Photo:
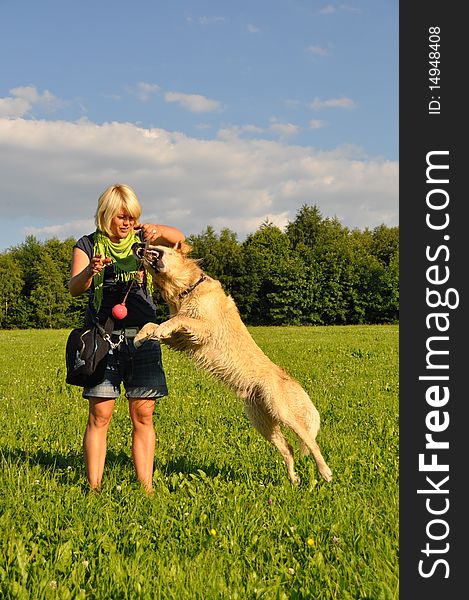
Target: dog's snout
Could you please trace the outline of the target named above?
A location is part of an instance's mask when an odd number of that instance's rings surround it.
[[[151,265],[155,265],[158,260],[163,256],[163,251],[157,248],[153,248],[147,244],[143,242],[135,242],[132,247],[132,251],[135,257],[146,262]]]
[[[159,249],[157,249],[147,248],[144,253],[144,255],[145,259],[152,263],[157,260],[161,258],[163,255],[163,251]]]
[[[143,260],[144,257],[146,244],[137,242],[132,245],[132,251],[133,253],[138,259]]]

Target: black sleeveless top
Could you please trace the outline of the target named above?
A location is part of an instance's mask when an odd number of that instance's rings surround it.
[[[112,263],[104,267],[103,297],[98,316],[93,305],[94,289],[94,281],[89,289],[89,299],[85,319],[85,325],[91,324],[96,315],[100,323],[104,324],[109,316],[112,316],[112,308],[117,304],[121,304],[129,286],[129,282],[123,282],[117,279]],[[126,300],[127,316],[123,319],[115,319],[115,329],[127,327],[141,327],[149,321],[155,322],[156,316],[156,308],[145,284],[147,276],[144,272],[143,283],[138,283],[134,281]],[[74,246],[85,252],[89,259],[93,258],[94,232],[80,238]]]

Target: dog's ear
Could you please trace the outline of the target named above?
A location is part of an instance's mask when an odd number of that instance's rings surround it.
[[[187,254],[192,251],[192,247],[188,244],[180,241],[175,244],[174,244],[173,248],[178,251],[182,254]]]

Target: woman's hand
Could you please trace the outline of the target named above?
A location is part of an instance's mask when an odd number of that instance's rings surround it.
[[[94,275],[101,272],[104,267],[113,260],[109,258],[103,258],[99,255],[94,256],[90,260],[87,254],[82,250],[76,247],[73,249],[71,275],[69,282],[69,291],[73,297],[78,296],[88,290],[92,283]]]
[[[145,223],[140,225],[134,226],[134,230],[139,230],[143,231],[143,235],[144,241],[152,243],[152,242],[156,243],[158,241],[162,241],[163,236],[162,229],[160,225],[152,224]]]
[[[111,260],[113,259],[105,257],[103,259],[100,254],[93,256],[88,266],[88,275],[91,277],[101,272],[106,265],[113,261]]]
[[[173,247],[177,245],[183,245],[186,236],[179,230],[173,227],[166,225],[145,223],[145,224],[134,225],[134,230],[139,230],[143,231],[144,241],[148,242],[154,245],[158,244]]]

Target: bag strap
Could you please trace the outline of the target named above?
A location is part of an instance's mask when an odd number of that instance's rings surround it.
[[[102,336],[107,333],[111,334],[114,328],[114,319],[110,316],[108,317],[104,326],[100,323],[97,317],[92,310],[89,312],[92,322],[92,324],[96,326],[97,329]]]
[[[110,347],[114,350],[119,347],[122,342],[124,341],[125,337],[124,331],[122,330],[116,343],[112,341],[112,333],[114,325],[114,320],[109,316],[104,327],[102,327],[98,322],[97,327],[99,332],[103,339],[108,343]]]
[[[117,343],[112,342],[111,338],[114,327],[114,321],[112,317],[108,317],[104,326],[100,324],[97,318],[93,314],[92,317],[93,324],[101,336],[110,346],[113,349],[117,348],[123,340],[125,336],[121,334]]]

